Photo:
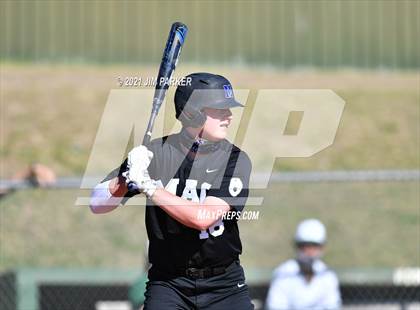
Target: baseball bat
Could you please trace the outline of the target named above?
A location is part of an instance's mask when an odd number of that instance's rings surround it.
[[[163,54],[157,78],[153,101],[151,114],[148,123],[146,131],[144,135],[142,144],[146,146],[149,145],[152,135],[155,120],[165,97],[167,89],[168,89],[171,77],[176,67],[180,55],[181,49],[184,43],[188,30],[187,26],[185,24],[178,22],[172,24]],[[131,192],[139,190],[134,182],[129,182],[127,186],[128,190]]]

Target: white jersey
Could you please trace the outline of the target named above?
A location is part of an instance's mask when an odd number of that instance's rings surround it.
[[[326,309],[339,309],[341,306],[341,297],[340,297],[338,280],[335,273],[327,268],[327,266],[320,260],[315,261],[313,267],[314,275],[309,283],[300,272],[298,263],[292,259],[282,264],[276,268],[270,287],[266,303],[266,308],[270,310],[277,310],[282,309],[292,310],[297,309],[301,310]]]

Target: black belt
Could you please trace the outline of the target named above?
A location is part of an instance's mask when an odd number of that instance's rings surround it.
[[[154,267],[152,265],[152,270],[154,269],[155,274],[165,275],[171,277],[175,277],[184,276],[188,277],[192,279],[203,279],[208,278],[226,273],[227,269],[230,265],[237,260],[233,260],[223,265],[215,267],[210,267],[198,268],[194,267],[184,268],[178,268],[174,270],[168,270],[164,268]]]
[[[185,271],[184,275],[190,278],[195,279],[202,279],[209,278],[213,276],[215,276],[223,274],[226,272],[226,268],[227,267],[224,266],[220,267],[215,267],[197,268],[193,268],[195,267],[185,269]]]

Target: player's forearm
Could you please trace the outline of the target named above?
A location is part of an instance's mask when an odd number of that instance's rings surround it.
[[[99,184],[93,189],[90,201],[90,207],[92,212],[96,214],[108,213],[118,207],[127,190],[124,180],[121,178],[116,177],[116,178],[110,180]]]
[[[125,179],[122,177],[116,177],[112,179],[109,185],[109,189],[112,196],[117,197],[124,197],[124,196],[127,192],[128,191]]]
[[[202,203],[202,204],[189,201],[172,194],[164,189],[157,189],[153,195],[151,200],[173,218],[186,226],[199,230],[205,230],[211,226],[226,212],[230,210],[230,206],[220,199]],[[215,217],[211,216],[203,218],[200,214],[216,214],[219,216]]]

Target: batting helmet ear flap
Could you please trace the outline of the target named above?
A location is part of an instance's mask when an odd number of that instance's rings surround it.
[[[206,116],[201,110],[195,111],[197,110],[191,111],[187,111],[189,110],[185,107],[183,111],[180,114],[178,118],[180,120],[184,127],[188,127],[199,128],[203,126],[206,120]]]

